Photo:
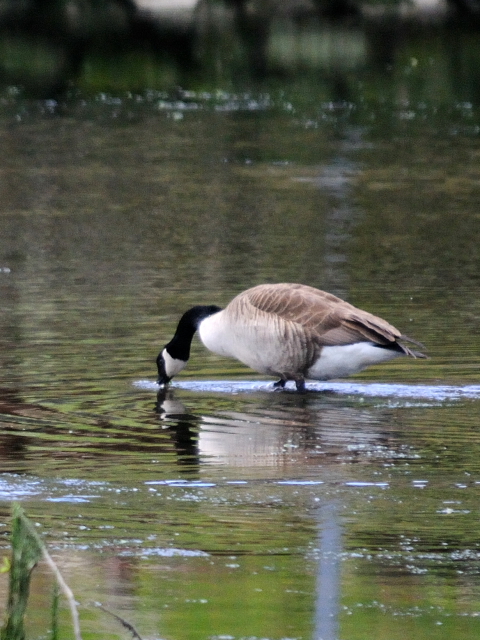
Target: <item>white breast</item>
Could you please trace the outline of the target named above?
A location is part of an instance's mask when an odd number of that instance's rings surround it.
[[[227,325],[227,321],[223,310],[202,320],[198,329],[199,336],[204,345],[211,351],[219,355],[227,357],[235,357],[231,349],[231,334]]]
[[[387,361],[401,355],[401,353],[387,349],[381,348],[369,342],[360,342],[355,344],[339,346],[329,346],[323,347],[319,357],[313,365],[309,369],[306,377],[310,379],[319,380],[326,380],[334,378],[340,378],[349,376],[371,365]]]
[[[253,369],[261,373],[274,374],[286,370],[284,364],[289,348],[273,329],[272,324],[259,317],[245,320],[236,318],[232,319],[230,314],[221,311],[203,320],[198,329],[201,341],[211,351],[222,356],[233,357]]]

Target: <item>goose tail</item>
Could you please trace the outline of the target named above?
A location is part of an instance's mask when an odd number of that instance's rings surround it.
[[[415,350],[411,349],[407,346],[398,342],[397,343],[405,355],[412,357],[416,359],[428,359],[428,357],[425,353]],[[399,341],[403,341],[411,343],[423,349],[426,347],[421,343],[405,335],[401,335],[398,339]]]

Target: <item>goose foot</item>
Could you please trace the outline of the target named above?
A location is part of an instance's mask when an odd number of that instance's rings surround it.
[[[306,393],[305,380],[301,379],[295,381],[297,391],[301,393]],[[279,380],[273,384],[273,388],[276,390],[280,390],[284,389],[287,381],[283,379]]]

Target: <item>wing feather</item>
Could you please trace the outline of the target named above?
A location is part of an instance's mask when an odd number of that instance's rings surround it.
[[[400,333],[395,327],[386,321],[368,312],[361,310],[331,294],[305,285],[283,283],[273,285],[267,284],[257,286],[244,292],[232,301],[233,307],[237,304],[239,309],[245,305],[250,306],[259,311],[283,320],[287,323],[295,325],[295,330],[304,336],[305,340],[314,341],[320,346],[352,344],[363,341],[370,341],[382,346],[398,346],[405,354],[417,357],[424,357],[422,353],[414,352],[396,341],[405,340],[423,346]]]

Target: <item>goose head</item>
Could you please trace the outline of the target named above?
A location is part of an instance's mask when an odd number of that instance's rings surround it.
[[[189,359],[191,343],[194,335],[203,320],[222,310],[221,308],[215,305],[198,305],[185,312],[178,323],[176,331],[172,339],[160,352],[156,360],[158,372],[158,383],[161,385],[166,385],[179,373],[184,369]]]

